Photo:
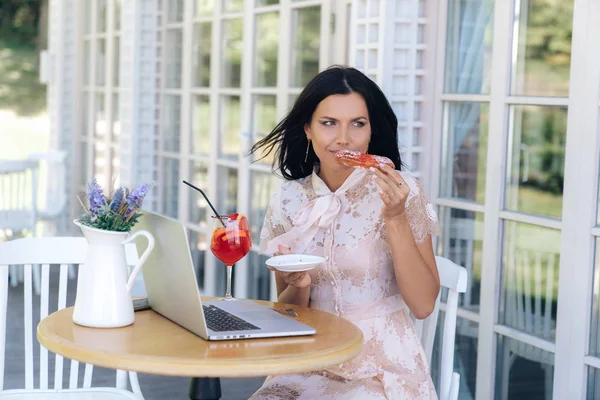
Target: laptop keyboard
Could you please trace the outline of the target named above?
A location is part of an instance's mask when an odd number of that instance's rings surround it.
[[[203,305],[204,314],[208,328],[215,332],[232,331],[255,330],[259,330],[260,328],[241,319],[219,308],[212,305]]]

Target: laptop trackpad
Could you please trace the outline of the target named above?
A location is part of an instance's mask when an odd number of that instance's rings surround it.
[[[278,316],[279,314],[275,312],[268,310],[258,310],[254,311],[241,311],[234,313],[238,316],[244,319],[251,321],[259,321],[272,320]]]

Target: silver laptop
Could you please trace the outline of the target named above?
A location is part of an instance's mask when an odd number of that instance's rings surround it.
[[[296,336],[316,334],[315,329],[267,307],[250,300],[224,301],[220,300],[202,303],[199,291],[194,267],[192,261],[186,231],[181,222],[145,210],[132,231],[147,230],[154,236],[155,245],[144,265],[142,271],[150,306],[156,312],[203,338],[209,340],[226,340],[252,338]],[[146,240],[135,240],[139,255],[146,247]]]

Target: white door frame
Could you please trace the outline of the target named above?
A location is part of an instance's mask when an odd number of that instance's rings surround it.
[[[600,368],[600,358],[587,356],[589,333],[595,239],[600,233],[598,228],[589,229],[596,221],[598,173],[600,139],[598,133],[600,74],[600,50],[592,44],[592,38],[600,37],[600,5],[592,0],[576,1],[574,8],[570,98],[509,96],[512,37],[513,1],[496,1],[494,11],[494,34],[491,77],[492,85],[490,95],[447,94],[443,93],[447,5],[447,0],[440,3],[428,2],[428,17],[436,26],[430,28],[434,51],[429,52],[429,66],[436,65],[427,71],[433,90],[429,91],[433,110],[429,115],[433,119],[432,165],[441,165],[441,157],[443,101],[485,102],[490,104],[489,117],[486,188],[484,205],[440,197],[439,188],[440,172],[433,168],[431,192],[437,205],[485,213],[485,220],[480,313],[475,315],[479,326],[476,399],[481,400],[493,399],[495,394],[496,348],[497,333],[556,353],[554,391],[555,399],[585,397],[587,372],[584,368],[585,364]],[[504,197],[508,135],[508,107],[512,104],[528,104],[569,107],[565,167],[565,180],[562,221],[536,216],[531,216],[504,210]],[[562,230],[556,343],[551,343],[498,324],[498,309],[501,266],[502,221],[517,221]],[[473,320],[473,315],[463,312],[463,316]]]

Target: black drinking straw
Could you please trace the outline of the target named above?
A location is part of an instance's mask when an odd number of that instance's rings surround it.
[[[225,226],[224,222],[222,220],[220,215],[216,210],[210,201],[207,196],[201,189],[190,183],[184,180],[183,179],[183,183],[196,190],[202,194],[205,199],[215,215],[223,225],[224,226]]]

